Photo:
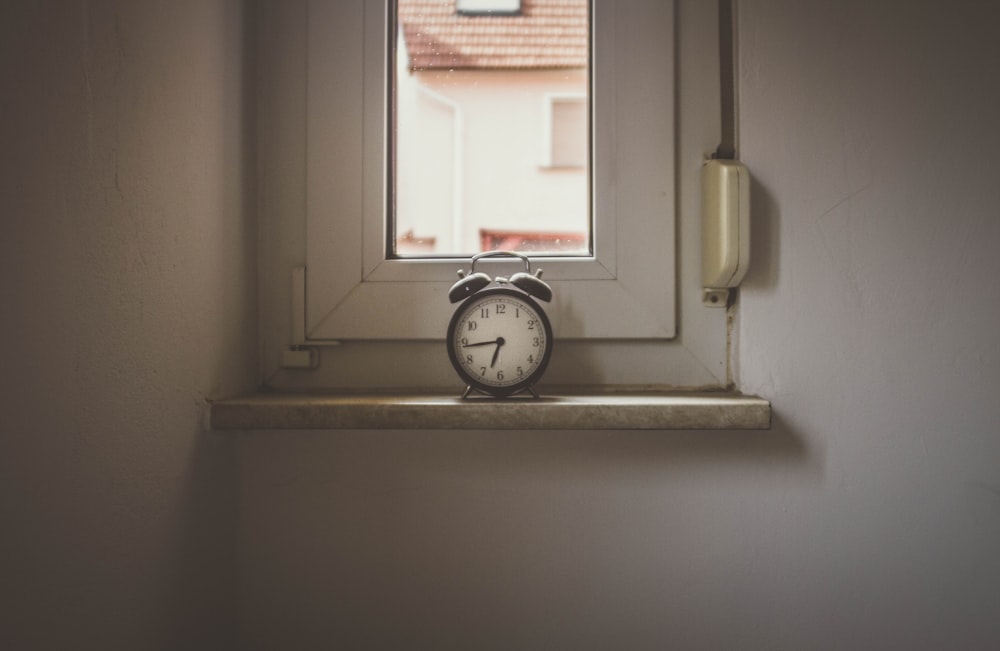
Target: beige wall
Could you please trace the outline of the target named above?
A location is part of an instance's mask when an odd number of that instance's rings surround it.
[[[253,190],[250,150],[242,3],[221,1],[127,2],[4,2],[0,11],[0,290],[0,562],[0,647],[7,649],[229,649],[234,635],[234,500],[230,440],[203,430],[204,398],[252,388],[255,345]]]

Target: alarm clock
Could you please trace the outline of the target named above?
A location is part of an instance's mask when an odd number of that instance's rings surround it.
[[[529,259],[522,254],[506,251],[489,251],[472,256],[470,273],[459,270],[460,279],[449,291],[450,303],[462,302],[455,310],[448,326],[446,344],[450,361],[460,377],[467,385],[463,399],[473,391],[499,398],[511,396],[527,391],[537,398],[534,386],[544,373],[550,358],[553,346],[552,328],[548,316],[535,299],[551,302],[552,290],[541,278],[541,268],[532,273]],[[525,270],[506,277],[491,278],[488,274],[475,271],[477,261],[491,257],[513,257],[524,261]]]

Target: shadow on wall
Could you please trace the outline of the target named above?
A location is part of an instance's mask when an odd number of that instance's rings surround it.
[[[208,649],[232,649],[235,636],[235,604],[226,599],[236,581],[236,566],[233,550],[237,542],[235,534],[236,499],[234,483],[219,479],[233,476],[233,441],[223,433],[196,431],[182,476],[177,477],[179,495],[174,526],[167,531],[170,537],[169,557],[164,559],[162,571],[168,575],[167,604],[163,614],[168,641],[165,648]],[[185,626],[178,626],[176,622],[185,622]],[[206,590],[206,585],[217,589]]]
[[[577,474],[584,476],[621,474],[622,478],[666,474],[676,470],[713,474],[735,468],[752,471],[756,468],[780,468],[793,471],[816,483],[822,482],[822,451],[814,448],[775,413],[770,431],[703,430],[699,431],[664,431],[504,432],[461,433],[462,438],[472,436],[475,446],[454,463],[475,475],[492,472],[513,473],[535,478],[543,476],[555,479],[564,473],[569,481]],[[476,448],[490,450],[488,455],[474,455]],[[456,441],[450,441],[446,444],[451,447]],[[456,453],[465,447],[459,444]]]
[[[658,648],[621,640],[620,633],[662,641],[713,599],[711,574],[739,570],[742,560],[760,555],[769,542],[766,535],[746,540],[747,523],[779,520],[788,501],[823,485],[823,455],[778,417],[770,431],[357,431],[253,432],[238,440],[240,609],[241,648],[313,648],[319,640],[338,639],[346,647],[385,648],[458,648],[483,648],[484,631],[495,648]],[[687,593],[679,602],[671,596],[676,588]]]
[[[587,383],[598,385],[607,381],[602,372],[600,361],[594,359],[593,351],[587,344],[575,339],[564,339],[556,335],[549,367],[541,386],[544,392],[544,385],[570,385],[579,384],[581,378],[586,378]],[[562,297],[556,291],[552,307],[545,308],[552,316],[554,324],[558,324],[564,332],[580,332],[584,331],[582,319],[569,300]]]
[[[779,207],[775,198],[768,188],[759,182],[751,173],[751,264],[743,284],[748,289],[756,290],[776,287],[780,269],[780,232],[781,216]]]
[[[751,431],[722,430],[678,431],[410,431],[372,430],[337,432],[281,432],[279,437],[264,433],[251,433],[240,443],[244,480],[261,487],[277,487],[314,482],[325,485],[377,481],[377,474],[401,472],[412,477],[413,472],[445,473],[458,482],[464,475],[478,483],[493,475],[509,480],[521,476],[534,480],[544,476],[548,481],[620,474],[623,479],[675,471],[724,473],[733,468],[749,471],[780,468],[814,484],[823,482],[824,452],[774,413],[771,430]]]

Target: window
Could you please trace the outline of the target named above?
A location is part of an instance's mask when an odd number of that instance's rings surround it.
[[[386,254],[386,69],[388,56],[385,3],[378,0],[313,0],[305,5],[274,3],[265,21],[263,102],[261,114],[261,221],[264,234],[262,273],[264,380],[275,386],[381,387],[454,386],[457,381],[440,344],[453,309],[445,294],[468,259],[395,259]],[[594,43],[593,104],[593,254],[575,258],[533,258],[555,291],[549,310],[558,344],[545,381],[553,384],[723,386],[727,383],[726,311],[701,306],[696,257],[683,252],[698,250],[697,193],[697,176],[703,154],[718,145],[718,81],[715,7],[700,2],[651,0],[595,0],[593,7]],[[280,351],[293,342],[320,347],[321,368],[308,374],[280,370]],[[571,123],[573,109],[558,114],[553,101],[552,122]],[[675,51],[676,19],[686,25],[685,37]],[[287,282],[295,267],[307,268],[296,284]],[[418,229],[409,236],[414,246],[427,246]],[[676,78],[688,84],[675,90]]]
[[[311,3],[309,53],[307,221],[307,331],[310,341],[357,339],[439,339],[446,328],[448,310],[439,308],[435,298],[444,295],[462,264],[455,260],[398,260],[387,256],[386,72],[388,56],[385,1],[365,0],[361,17],[363,56],[359,69],[345,66],[345,56],[331,50],[331,42],[358,41],[356,36],[331,37],[328,31],[344,25],[343,12],[335,2]],[[675,334],[674,308],[673,91],[670,66],[661,68],[657,84],[633,71],[647,68],[650,61],[672,60],[672,14],[669,2],[600,2],[594,6],[594,89],[593,256],[537,260],[557,295],[552,310],[556,338],[670,338]],[[347,101],[330,87],[350,88],[338,77],[357,74],[358,97]],[[348,156],[341,140],[361,138],[361,168]],[[385,306],[402,304],[412,311],[410,319],[391,319]],[[351,109],[356,116],[340,114]]]
[[[545,152],[542,166],[556,168],[585,168],[588,162],[587,129],[588,123],[587,100],[586,96],[555,96],[551,95],[546,98],[545,109],[546,136],[544,140]]]

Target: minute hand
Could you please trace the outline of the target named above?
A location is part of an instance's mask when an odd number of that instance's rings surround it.
[[[463,344],[462,348],[472,347],[476,347],[488,345],[499,345],[503,343],[503,339],[499,338],[494,340],[479,342],[468,344]]]

